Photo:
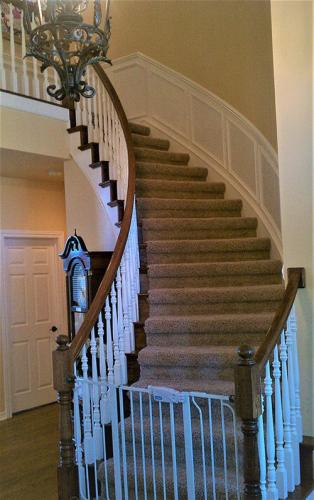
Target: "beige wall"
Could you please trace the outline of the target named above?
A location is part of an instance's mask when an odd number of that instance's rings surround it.
[[[0,109],[0,144],[2,148],[49,156],[63,159],[69,157],[68,136],[66,131],[67,125],[66,121],[39,115],[26,111],[5,107],[6,103],[5,98]],[[34,106],[33,101],[27,101],[28,106]],[[48,105],[45,106],[53,107]]]
[[[111,2],[112,30],[109,55],[112,59],[138,51],[153,58],[190,78],[213,92],[232,105],[254,123],[276,148],[276,136],[270,10],[269,0],[221,0],[217,1],[207,0],[171,0],[167,1],[155,0],[116,0]]]
[[[65,185],[66,211],[67,231],[68,235],[73,234],[76,228],[78,234],[82,236],[89,251],[110,251],[114,249],[116,238],[113,232],[111,223],[106,214],[106,210],[101,204],[88,180],[78,166],[72,159],[65,162],[64,171]]]
[[[66,226],[65,219],[65,208],[64,187],[63,183],[46,182],[16,178],[0,177],[0,205],[1,209],[0,224],[0,229],[15,229],[48,230],[65,231]]]
[[[314,320],[314,245],[313,237],[314,219],[313,161],[312,98],[313,85],[312,78],[313,58],[311,42],[313,44],[312,3],[303,0],[290,2],[280,1],[273,1],[271,5],[274,55],[274,65],[278,135],[279,170],[281,197],[282,229],[285,267],[306,267],[306,288],[299,291],[297,299],[297,309],[299,324],[299,351],[301,363],[301,400],[304,423],[304,434],[314,435],[313,387],[314,379],[313,369],[314,365],[313,352]]]
[[[41,231],[39,230],[54,231],[61,231],[65,232],[66,225],[65,220],[65,211],[64,188],[63,183],[46,182],[16,178],[0,177],[0,230],[15,229]],[[2,356],[1,341],[0,343],[0,415],[4,410],[3,364]]]

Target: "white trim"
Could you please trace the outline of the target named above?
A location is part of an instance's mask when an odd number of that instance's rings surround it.
[[[62,323],[60,326],[64,333],[67,327],[65,304],[66,302],[66,297],[64,283],[64,276],[61,263],[57,254],[63,250],[65,234],[61,231],[43,231],[21,230],[0,230],[0,285],[2,290],[5,290],[5,255],[4,253],[6,240],[11,238],[32,239],[50,239],[55,241],[55,247],[57,251],[55,258],[55,264],[58,270],[55,284],[58,291],[57,296],[58,309],[62,315]],[[12,417],[11,384],[10,376],[11,372],[9,364],[10,354],[10,346],[7,331],[7,296],[3,293],[2,301],[0,305],[1,319],[1,344],[2,344],[4,399],[5,410],[0,415],[0,420],[8,419]]]
[[[262,157],[270,166],[269,184],[279,186],[279,178],[277,153],[269,142],[253,124],[233,107],[211,92],[188,78],[141,53],[137,52],[114,60],[112,68],[105,68],[118,92],[126,111],[132,110],[127,117],[154,128],[156,133],[161,132],[163,136],[173,141],[191,155],[191,164],[201,161],[203,166],[207,167],[212,178],[218,177],[241,196],[248,210],[256,214],[260,221],[259,228],[263,228],[261,234],[270,236],[277,251],[276,255],[282,256],[282,247],[281,230],[276,221],[280,219],[280,213],[270,214],[264,204],[265,194],[269,185],[264,186],[262,181],[261,162]],[[246,178],[231,168],[231,158],[234,151],[241,160],[241,148],[246,145],[246,139],[252,143],[253,166],[256,181],[253,186],[248,184]],[[219,143],[219,149],[209,140],[196,129],[197,119],[193,114],[194,99],[204,104],[204,116],[201,108],[197,111],[200,115],[200,120],[208,120],[208,129],[217,130],[217,119],[220,124],[217,139]],[[230,139],[230,125],[239,133],[232,145]],[[175,101],[178,100],[181,123],[175,112]],[[157,78],[161,78],[164,83],[163,88],[159,89]],[[143,101],[143,91],[145,87],[147,99]],[[167,106],[172,106],[173,114],[169,113]],[[211,108],[219,114],[211,116]]]
[[[60,106],[55,106],[48,102],[47,103],[36,99],[32,99],[18,95],[12,94],[6,92],[0,91],[0,107],[16,109],[17,110],[27,112],[38,115],[44,116],[50,118],[59,120],[64,122],[68,122],[68,110]]]

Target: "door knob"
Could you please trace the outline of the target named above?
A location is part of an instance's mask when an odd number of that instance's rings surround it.
[[[53,325],[50,330],[50,331],[54,333],[59,329],[57,327]]]

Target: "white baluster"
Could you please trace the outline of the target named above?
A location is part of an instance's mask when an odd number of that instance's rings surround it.
[[[4,59],[3,42],[2,25],[0,21],[0,71],[1,83],[1,87],[3,90],[7,89],[6,74],[6,72],[4,66]],[[0,14],[2,20],[2,14],[1,3],[0,5]]]
[[[108,385],[106,365],[106,359],[104,339],[104,326],[102,318],[102,314],[100,312],[97,327],[98,325],[99,347],[99,366],[100,376],[101,396],[100,405],[101,421],[102,425],[107,425],[110,421],[110,407],[108,393]]]
[[[282,371],[282,401],[283,413],[284,435],[285,466],[287,471],[288,489],[289,492],[293,492],[295,488],[294,473],[293,453],[291,441],[290,416],[290,409],[289,388],[288,384],[287,363],[287,350],[284,333],[281,334],[280,355]]]
[[[106,325],[107,347],[107,354],[108,376],[108,380],[109,386],[113,384],[114,382],[114,372],[113,349],[112,341],[111,324],[111,310],[108,296],[106,299],[105,312]]]
[[[94,328],[92,329],[90,347],[91,345],[92,367],[92,389],[93,411],[93,436],[95,449],[96,459],[102,459],[103,457],[102,435],[102,431],[100,421],[99,391],[98,381],[97,358],[97,347]]]
[[[274,351],[273,372],[275,383],[275,417],[276,439],[276,453],[277,461],[276,478],[276,482],[278,490],[279,498],[283,499],[287,498],[288,493],[287,484],[287,472],[285,466],[285,458],[283,444],[284,440],[283,429],[283,421],[281,397],[280,373],[280,364],[278,354],[278,348],[276,344]]]
[[[10,35],[10,47],[11,65],[12,87],[13,92],[18,92],[18,81],[16,67],[15,43],[14,32],[14,20],[13,11],[15,8],[11,2],[9,5],[9,13]]]
[[[104,158],[107,162],[108,161],[110,160],[109,151],[109,142],[108,133],[108,115],[107,98],[107,94],[106,89],[102,86],[101,96],[102,104],[103,125],[104,141]]]
[[[92,116],[92,105],[91,98],[84,99],[87,101],[87,121],[86,125],[88,126],[88,132],[89,142],[93,142],[94,140],[94,130]],[[86,78],[87,82],[90,82],[90,69],[88,66],[86,73]]]
[[[97,111],[98,115],[97,118],[98,136],[99,144],[100,158],[101,160],[105,160],[105,149],[104,145],[103,124],[103,114],[102,110],[101,93],[101,85],[98,76],[96,76],[96,91],[97,107]]]
[[[292,446],[294,458],[294,477],[295,485],[299,485],[301,480],[300,477],[300,463],[299,446],[299,442],[296,425],[295,398],[295,381],[294,374],[295,376],[294,364],[293,341],[293,337],[289,328],[288,328],[286,332],[286,342],[288,354],[288,382],[289,386],[290,408],[290,422],[291,434]]]
[[[125,257],[123,254],[121,261],[121,268],[122,288],[122,292],[123,314],[124,338],[124,353],[131,353],[131,346],[130,339],[131,335],[130,331],[129,310],[128,302],[127,283],[126,268],[125,261]]]
[[[74,423],[74,433],[75,447],[76,461],[78,469],[78,473],[80,490],[81,493],[85,498],[86,494],[86,487],[85,474],[83,462],[82,438],[81,427],[80,413],[79,402],[79,391],[81,382],[77,379],[77,373],[76,364],[74,364],[74,375],[76,380],[73,392]]]
[[[120,266],[117,272],[116,280],[117,296],[117,302],[118,324],[119,348],[120,357],[121,377],[121,384],[127,384],[128,379],[127,374],[127,361],[124,350],[125,346],[124,334],[123,321],[123,315],[122,292],[122,284]]]
[[[112,316],[112,328],[113,342],[114,364],[114,379],[115,385],[121,385],[122,381],[121,376],[120,355],[119,350],[119,339],[118,330],[117,307],[117,295],[113,281],[111,288],[111,294]]]
[[[32,61],[33,73],[32,77],[33,79],[33,90],[32,88],[33,93],[33,97],[40,98],[40,88],[38,72],[38,62],[36,58],[32,57]],[[32,15],[31,24],[32,29],[36,29],[36,24],[34,19],[34,15]]]
[[[22,54],[23,76],[23,87],[24,95],[28,96],[29,94],[29,80],[28,75],[27,60],[24,58],[26,51],[25,31],[24,24],[24,12],[22,9],[21,14],[21,29],[22,49]]]
[[[126,282],[128,298],[128,309],[129,327],[130,343],[131,353],[135,350],[134,327],[133,320],[134,322],[134,311],[132,301],[132,288],[131,290],[132,283],[132,279],[130,267],[130,256],[129,252],[128,245],[126,245],[124,253],[125,258],[126,272]]]
[[[261,415],[259,415],[258,420],[258,451],[259,455],[260,475],[260,485],[262,497],[262,500],[266,500],[267,498],[266,480],[267,474],[266,458],[265,445],[264,426],[263,422],[264,410],[264,399],[262,395],[261,399],[262,411]]]
[[[82,358],[83,384],[83,417],[84,439],[84,447],[85,463],[90,464],[94,462],[95,458],[93,442],[91,420],[91,412],[90,395],[88,375],[88,361],[87,356],[86,345],[84,345],[82,349]]]
[[[81,99],[82,111],[82,124],[88,127],[89,119],[88,114],[87,103],[88,99]],[[90,139],[90,136],[89,137]]]
[[[295,378],[295,405],[296,421],[297,431],[299,442],[302,442],[303,438],[303,429],[301,409],[300,398],[300,380],[299,359],[298,354],[297,331],[298,331],[296,315],[295,306],[293,306],[290,314],[288,323],[293,339],[294,368]]]
[[[266,437],[267,459],[267,499],[276,500],[278,499],[278,491],[276,485],[275,453],[275,446],[274,429],[273,422],[272,399],[272,380],[270,374],[270,365],[268,360],[265,368],[266,372],[266,376],[264,380],[265,387],[266,405]]]

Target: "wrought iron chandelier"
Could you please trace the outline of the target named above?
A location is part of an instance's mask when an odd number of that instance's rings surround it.
[[[111,64],[107,56],[109,45],[110,31],[109,0],[106,0],[103,14],[100,0],[15,0],[11,2],[23,12],[23,19],[25,31],[29,36],[25,57],[32,56],[42,62],[41,68],[42,72],[49,67],[54,67],[59,77],[61,85],[58,89],[55,84],[50,84],[47,88],[48,94],[60,102],[66,99],[79,101],[81,96],[89,98],[95,96],[95,90],[86,80],[86,68],[101,61]],[[93,24],[84,23],[82,13],[90,3],[93,8]]]

